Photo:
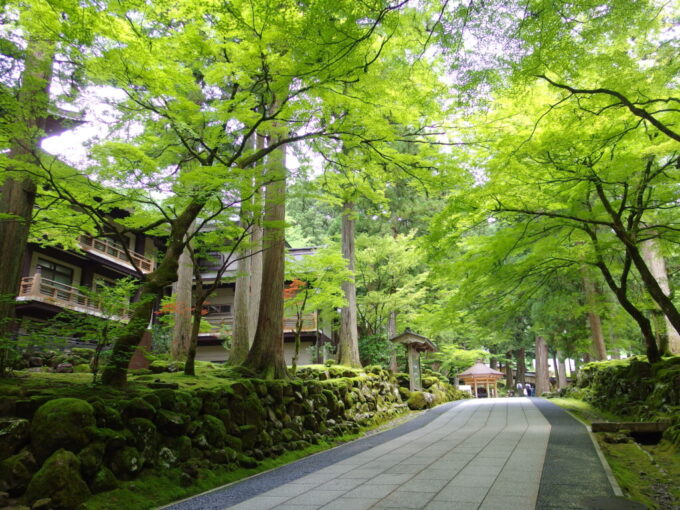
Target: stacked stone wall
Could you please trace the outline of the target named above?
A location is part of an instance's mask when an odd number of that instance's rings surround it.
[[[407,411],[409,392],[399,387],[399,381],[383,370],[376,369],[362,376],[333,367],[327,371],[302,373],[306,380],[270,381],[249,379],[225,380],[223,387],[188,391],[165,389],[143,391],[124,399],[94,395],[88,399],[56,398],[44,395],[0,397],[0,412],[6,417],[0,419],[0,496],[5,502],[43,505],[47,508],[76,508],[92,494],[115,489],[121,481],[134,479],[145,469],[181,469],[180,483],[190,485],[201,469],[217,465],[232,469],[256,467],[259,461],[292,450],[304,449],[319,442],[359,432],[360,428],[395,417]],[[459,397],[459,393],[447,384],[435,381],[430,388],[428,407]]]

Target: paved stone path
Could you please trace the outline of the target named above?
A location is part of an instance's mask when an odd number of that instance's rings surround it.
[[[522,510],[557,508],[590,508],[582,503],[584,495],[606,497],[614,495],[585,428],[557,407],[539,398],[471,399],[440,407],[402,426],[382,434],[325,452],[250,479],[171,506],[173,510],[205,509],[264,510],[366,510],[370,509],[483,510],[505,509]],[[551,433],[551,421],[566,435],[562,440]],[[569,443],[575,441],[578,455],[572,460]],[[576,495],[565,501],[559,495],[568,494],[577,486]],[[585,462],[579,471],[577,462]]]

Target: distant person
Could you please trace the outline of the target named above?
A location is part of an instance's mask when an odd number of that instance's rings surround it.
[[[524,396],[524,387],[522,383],[520,382],[519,381],[516,385],[516,389],[517,389],[516,395],[517,397],[521,397]]]
[[[534,390],[533,385],[529,384],[526,385],[529,398],[534,396]]]

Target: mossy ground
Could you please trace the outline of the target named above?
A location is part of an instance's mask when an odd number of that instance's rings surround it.
[[[619,484],[627,497],[644,504],[652,510],[666,510],[680,507],[680,456],[676,448],[666,441],[656,445],[641,445],[634,442],[614,443],[605,441],[605,434],[596,432],[595,436]],[[581,400],[570,398],[553,398],[552,402],[566,409],[582,421],[589,424],[595,421],[621,421],[625,418],[597,408]]]
[[[226,380],[236,379],[242,377],[230,367],[217,365],[206,362],[196,362],[196,376],[186,376],[181,372],[152,374],[147,371],[132,371],[128,375],[128,387],[122,391],[97,384],[92,385],[92,373],[73,373],[69,374],[38,372],[30,372],[18,371],[6,378],[0,378],[0,395],[12,395],[21,396],[38,392],[44,395],[52,394],[58,397],[86,398],[92,396],[93,391],[102,398],[121,398],[147,390],[149,382],[177,383],[181,389],[211,389],[223,386]]]

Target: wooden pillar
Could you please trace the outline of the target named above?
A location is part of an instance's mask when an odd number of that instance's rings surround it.
[[[485,384],[486,390],[486,392],[487,398],[490,398],[490,390],[489,381],[487,380]]]
[[[478,398],[478,394],[477,381],[476,379],[473,379],[474,391],[474,397],[477,398]]]

